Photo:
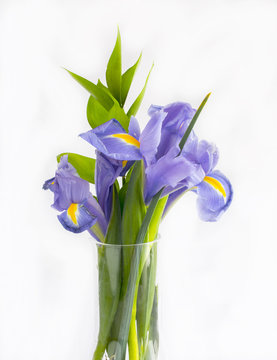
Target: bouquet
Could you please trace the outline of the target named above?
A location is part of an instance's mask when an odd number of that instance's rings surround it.
[[[151,105],[148,112],[149,120],[142,132],[135,116],[142,102],[151,70],[140,93],[126,112],[124,107],[135,73],[140,61],[141,55],[133,66],[122,74],[121,55],[121,40],[119,30],[117,39],[106,69],[106,85],[99,80],[96,84],[68,70],[71,76],[90,93],[87,106],[87,118],[91,129],[79,136],[95,149],[95,159],[74,153],[63,153],[57,156],[58,168],[54,177],[44,183],[43,188],[54,192],[54,202],[52,207],[59,212],[58,220],[65,229],[74,233],[80,233],[86,231],[96,240],[98,260],[99,331],[93,359],[100,360],[105,358],[117,360],[152,360],[157,358],[159,344],[158,321],[158,287],[156,283],[157,251],[157,238],[159,225],[175,202],[189,191],[196,194],[199,217],[205,221],[216,221],[228,208],[232,200],[232,188],[228,179],[219,171],[215,169],[219,157],[217,147],[207,141],[198,139],[193,129],[196,121],[208,99],[208,93],[196,111],[189,103],[177,102],[163,106]],[[96,196],[91,193],[91,184],[95,184]]]

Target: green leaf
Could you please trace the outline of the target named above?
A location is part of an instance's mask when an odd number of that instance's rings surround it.
[[[126,348],[128,340],[129,331],[133,305],[134,300],[137,289],[138,283],[139,267],[141,259],[142,247],[138,245],[134,250],[133,256],[132,257],[130,273],[128,282],[127,291],[124,299],[123,306],[124,311],[121,318],[118,340],[115,350],[115,359],[121,360]],[[142,244],[145,238],[153,215],[157,206],[158,202],[163,190],[163,187],[152,199],[142,223],[136,240],[136,244]]]
[[[140,351],[144,356],[147,346],[148,339],[147,334],[149,330],[152,310],[154,300],[156,271],[157,259],[157,243],[155,243],[150,247],[144,247],[144,251],[142,252],[139,270],[140,283],[139,284],[137,302],[137,328],[140,347]],[[167,195],[158,201],[157,205],[152,217],[149,225],[148,236],[145,241],[153,242],[157,237],[158,229],[168,197]],[[146,261],[149,257],[150,261]]]
[[[118,307],[121,284],[121,247],[111,246],[107,244],[121,244],[121,230],[120,226],[121,222],[121,211],[116,187],[114,185],[113,192],[113,203],[111,216],[105,241],[106,245],[104,246],[98,245],[98,260],[99,282],[99,318],[100,324],[99,328],[98,341],[93,359],[96,360],[102,360],[104,352],[108,345],[109,334]]]
[[[73,78],[89,92],[92,96],[96,98],[99,102],[106,110],[111,110],[109,109],[113,106],[113,102],[112,99],[108,96],[106,92],[93,83],[86,79],[66,69],[65,69]]]
[[[180,149],[180,153],[181,152],[189,136],[189,135],[193,128],[195,124],[197,119],[206,103],[211,93],[210,93],[206,95],[206,96],[198,108],[191,121],[184,135],[179,144]]]
[[[121,105],[121,39],[119,29],[118,30],[117,39],[112,53],[108,62],[106,73],[106,78],[107,84],[109,89],[113,95],[118,101]]]
[[[149,337],[146,351],[145,360],[152,360],[153,358],[153,352],[157,357],[159,345],[159,340],[158,319],[158,286],[156,286],[154,299],[152,311],[150,325],[149,333]]]
[[[62,153],[57,156],[57,161],[60,162],[61,157],[64,155],[68,155],[68,161],[76,170],[79,176],[83,179],[91,183],[94,183],[95,165],[96,160],[85,156],[73,153]]]
[[[143,221],[144,215],[145,217],[146,207],[144,202],[143,185],[143,179],[144,168],[143,161],[137,161],[134,166],[128,186],[125,198],[122,217],[122,243],[125,245],[135,244],[138,233]],[[124,265],[124,270],[123,291],[126,290],[130,269],[131,259],[132,261],[133,247],[125,247],[123,251]]]
[[[128,132],[128,128],[130,119],[129,118],[126,114],[122,107],[121,107],[119,103],[113,96],[108,88],[104,86],[100,80],[98,80],[97,86],[102,90],[112,99],[113,103],[113,105],[109,112],[107,117],[108,119],[109,120],[114,118],[115,119],[122,125],[124,129]]]
[[[88,101],[87,108],[87,118],[89,123],[92,128],[94,128],[104,123],[109,120],[109,113],[101,104],[101,103],[92,96],[90,96]]]
[[[131,67],[122,75],[121,90],[121,103],[122,107],[124,106],[129,90],[134,76],[138,65],[140,61],[142,55],[141,53],[138,59],[135,64]]]
[[[110,110],[108,114],[109,120],[114,118],[115,119],[121,124],[124,129],[128,132],[128,128],[130,119],[128,117],[118,103],[114,103],[113,107]]]
[[[134,102],[131,106],[127,113],[128,117],[130,118],[132,115],[135,116],[140,106],[144,96],[146,89],[149,78],[150,75],[153,68],[154,64],[153,64],[150,70],[146,79],[145,84],[142,90]]]
[[[148,257],[149,259],[146,263],[142,272],[141,276],[138,290],[137,303],[137,330],[139,342],[139,347],[141,355],[141,358],[143,358],[147,347],[147,334],[149,330],[150,326],[151,315],[153,306],[155,292],[156,282],[157,258],[157,242],[152,247],[152,248]]]

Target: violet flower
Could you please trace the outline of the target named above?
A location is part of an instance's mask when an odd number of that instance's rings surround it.
[[[79,177],[75,169],[68,161],[67,155],[64,155],[61,159],[56,172],[55,177],[48,180],[44,183],[43,188],[44,190],[50,189],[54,194],[54,202],[51,206],[62,213],[57,217],[65,229],[75,233],[79,233],[88,230],[98,223],[102,232],[106,232],[107,225],[101,208],[90,192],[89,189],[89,183]]]

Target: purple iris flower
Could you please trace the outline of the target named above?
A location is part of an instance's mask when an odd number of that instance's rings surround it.
[[[107,158],[105,155],[98,151],[96,151],[96,161],[95,180],[96,192],[98,201],[104,213],[107,220],[109,220],[111,212],[112,204],[112,196],[113,190],[112,192],[113,185],[120,174],[123,168],[122,161]]]
[[[96,186],[99,202],[108,220],[111,204],[111,187],[117,176],[124,174],[124,167],[128,168],[133,161],[143,159],[145,164],[145,187],[144,191],[146,205],[150,202],[152,198],[160,189],[164,188],[163,195],[170,194],[167,207],[182,194],[189,189],[198,193],[198,206],[201,219],[208,221],[214,221],[226,210],[232,200],[232,191],[230,183],[222,174],[212,171],[218,162],[218,152],[216,147],[204,141],[199,141],[192,130],[180,155],[179,144],[196,111],[189,104],[178,102],[162,107],[152,105],[149,110],[150,119],[141,134],[137,120],[132,116],[127,134],[117,120],[113,119],[86,133],[79,135],[97,149]]]
[[[170,194],[168,200],[165,211],[183,194],[190,189],[198,195],[197,202],[198,210],[200,218],[204,221],[217,221],[222,214],[227,210],[231,203],[233,195],[232,187],[230,181],[220,172],[214,169],[217,164],[219,156],[217,147],[215,145],[211,144],[204,140],[199,142],[197,141],[191,142],[183,149],[182,154],[184,156],[190,161],[201,166],[202,169],[205,175],[202,181],[193,186],[187,185]]]
[[[101,208],[90,192],[89,189],[89,183],[79,177],[75,169],[68,161],[67,155],[64,155],[61,159],[56,172],[55,177],[46,181],[43,186],[45,190],[50,189],[54,194],[54,202],[52,206],[58,211],[63,212],[57,217],[65,229],[77,233],[90,229],[98,222],[102,231],[106,230],[107,225]]]
[[[101,153],[105,156],[103,162],[107,166],[106,162],[114,160],[118,161],[127,162],[144,159],[146,169],[145,171],[146,177],[145,200],[147,204],[158,190],[166,186],[164,194],[175,188],[185,178],[191,179],[196,177],[202,179],[204,175],[200,167],[187,161],[184,157],[178,157],[179,151],[179,143],[195,111],[188,104],[176,103],[153,112],[151,117],[141,134],[138,123],[134,117],[130,118],[129,133],[124,130],[117,120],[113,119],[102,125],[85,133],[80,135],[84,139],[92,145]],[[105,183],[105,171],[102,171],[102,181],[98,180],[99,183]],[[109,204],[104,206],[101,199],[99,202],[106,214],[105,208],[109,208]],[[110,186],[105,189],[102,185],[103,192],[110,191]],[[105,196],[106,202],[109,197]],[[99,168],[101,173],[101,163]]]

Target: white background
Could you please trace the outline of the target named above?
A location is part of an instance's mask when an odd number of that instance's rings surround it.
[[[194,194],[189,194],[178,203],[161,226],[163,242],[160,260],[166,292],[164,301],[169,305],[162,321],[163,338],[161,360],[181,359],[196,360],[277,360],[277,233],[276,229],[277,91],[277,1],[143,1],[24,1],[0,0],[0,190],[1,194],[0,219],[0,360],[91,360],[95,311],[92,306],[95,295],[93,246],[87,234],[75,235],[65,231],[57,221],[55,211],[50,208],[52,195],[41,190],[43,182],[55,174],[55,155],[66,150],[92,156],[93,149],[76,135],[89,129],[85,114],[88,94],[65,73],[63,66],[94,81],[99,77],[104,78],[105,67],[116,37],[116,25],[120,25],[125,68],[131,65],[143,49],[143,58],[130,98],[137,94],[153,61],[155,65],[138,118],[143,125],[147,120],[147,109],[151,103],[163,105],[177,100],[186,101],[197,107],[208,91],[213,92],[196,126],[198,136],[218,144],[221,156],[218,168],[231,179],[234,189],[234,200],[230,209],[218,223],[202,223],[197,216]]]

